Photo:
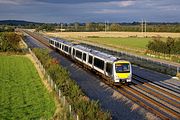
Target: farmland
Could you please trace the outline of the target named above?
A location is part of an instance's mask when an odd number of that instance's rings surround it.
[[[180,36],[178,33],[159,33],[147,32],[147,38],[142,37],[142,33],[140,32],[59,32],[55,33],[51,32],[44,33],[50,36],[57,37],[74,40],[81,40],[99,44],[106,45],[111,47],[120,48],[124,47],[132,49],[141,49],[139,50],[145,49],[148,47],[146,46],[151,39],[152,41],[152,37],[155,36],[160,35],[158,36],[164,37],[163,39],[166,37],[171,36],[169,37],[179,38]]]
[[[0,58],[0,90],[0,118],[3,119],[50,119],[53,115],[55,111],[55,105],[52,94],[51,96],[46,88],[43,85],[37,71],[36,70],[33,64],[29,59],[23,56],[13,56],[1,55]]]
[[[140,32],[46,32],[46,34],[55,36],[60,37],[64,37],[79,38],[85,38],[89,36],[93,36],[106,37],[144,37],[142,36],[146,34],[145,33],[143,34]],[[175,33],[159,32],[148,32],[147,31],[146,36],[149,37],[158,36],[156,35],[163,37],[168,37],[179,38],[180,36],[180,34],[179,33]]]

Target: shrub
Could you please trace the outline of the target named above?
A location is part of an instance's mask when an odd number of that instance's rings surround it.
[[[3,32],[0,36],[0,51],[5,52],[9,51],[13,51],[17,52],[21,51],[19,44],[19,43],[21,40],[21,36],[13,32]]]

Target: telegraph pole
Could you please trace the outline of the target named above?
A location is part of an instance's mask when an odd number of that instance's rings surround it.
[[[107,31],[106,28],[106,20],[105,23],[105,33]]]
[[[145,19],[145,38],[147,36],[146,33],[146,24],[147,24]]]
[[[63,24],[61,22],[61,33],[62,31]]]
[[[143,26],[143,18],[142,20],[141,26],[142,32],[142,37],[144,37],[144,33]]]

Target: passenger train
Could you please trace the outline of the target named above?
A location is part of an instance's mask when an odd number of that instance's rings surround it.
[[[76,45],[70,42],[54,38],[49,38],[49,42],[50,46],[54,48],[59,50],[61,52],[70,57],[74,60],[95,71],[99,74],[101,75],[112,83],[117,85],[121,83],[130,83],[132,78],[132,67],[130,62],[128,61],[122,60],[117,58],[113,56],[96,50],[90,49],[86,47],[80,45]]]

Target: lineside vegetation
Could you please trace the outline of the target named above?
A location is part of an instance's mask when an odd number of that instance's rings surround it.
[[[74,80],[71,79],[68,71],[58,64],[58,61],[49,56],[49,52],[46,50],[35,48],[33,51],[44,66],[46,70],[51,77],[55,82],[62,93],[62,95],[66,96],[67,101],[72,105],[72,110],[76,112],[81,120],[109,120],[110,118],[110,114],[102,111],[98,102],[99,101],[90,100],[88,99],[79,87]]]

